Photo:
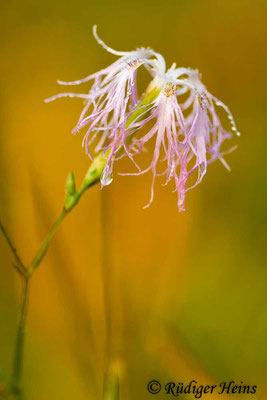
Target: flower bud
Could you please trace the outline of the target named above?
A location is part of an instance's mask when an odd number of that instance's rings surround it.
[[[66,195],[65,200],[65,209],[70,209],[75,203],[76,198],[75,179],[73,172],[71,172],[68,176],[66,182],[65,191]]]

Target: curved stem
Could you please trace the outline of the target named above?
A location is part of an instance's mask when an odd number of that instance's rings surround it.
[[[22,399],[21,380],[22,373],[23,367],[23,359],[25,336],[25,328],[26,324],[27,310],[29,294],[29,278],[23,278],[23,285],[22,300],[18,327],[16,343],[14,359],[13,369],[11,381],[10,386],[11,391],[17,399]]]
[[[80,198],[87,189],[95,184],[99,181],[102,171],[104,159],[98,158],[90,167],[79,190],[74,192],[71,199],[67,198],[64,206],[60,215],[49,231],[38,251],[32,261],[30,265],[26,268],[18,256],[15,249],[10,240],[2,224],[0,222],[0,227],[15,257],[17,270],[22,277],[23,285],[21,307],[19,319],[15,350],[12,374],[11,380],[9,388],[12,395],[19,400],[23,399],[23,393],[21,385],[21,380],[23,368],[23,361],[25,338],[25,333],[29,294],[29,286],[30,280],[34,272],[42,261],[48,249],[50,243],[61,224],[65,218],[78,203]]]
[[[39,266],[45,255],[48,249],[50,243],[60,225],[68,213],[68,211],[63,208],[63,209],[60,215],[56,221],[53,225],[43,242],[41,246],[32,261],[30,265],[27,269],[27,275],[29,279],[32,275],[35,269]]]

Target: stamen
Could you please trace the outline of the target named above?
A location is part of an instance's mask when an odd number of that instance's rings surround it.
[[[171,82],[167,82],[164,87],[163,90],[163,92],[166,97],[170,97],[174,95],[175,95],[176,91],[176,86],[175,84]]]

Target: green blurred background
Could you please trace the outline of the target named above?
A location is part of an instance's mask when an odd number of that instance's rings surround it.
[[[97,23],[100,37],[117,50],[130,50],[140,46],[149,46],[164,54],[169,65],[175,60],[178,66],[198,68],[208,89],[230,107],[242,136],[232,141],[239,149],[226,157],[233,171],[229,174],[219,162],[211,165],[202,184],[193,191],[188,192],[185,213],[178,213],[175,194],[171,193],[171,187],[156,186],[155,200],[150,208],[142,210],[150,195],[151,176],[133,177],[117,176],[113,184],[100,192],[99,186],[91,188],[60,229],[42,265],[33,278],[28,320],[24,378],[27,399],[101,399],[105,358],[107,320],[110,331],[112,357],[119,358],[122,377],[121,398],[131,400],[152,398],[145,388],[149,380],[158,379],[163,383],[171,380],[188,382],[193,378],[201,383],[234,380],[260,386],[254,399],[265,399],[267,368],[266,202],[267,62],[267,9],[265,0],[227,0],[105,1],[26,1],[11,0],[1,4],[1,79],[0,214],[25,262],[29,262],[44,236],[60,211],[64,196],[64,182],[69,171],[73,170],[79,182],[89,165],[89,160],[81,147],[82,135],[73,136],[69,133],[74,126],[82,106],[81,101],[68,99],[45,105],[43,99],[61,90],[55,79],[72,80],[85,76],[111,63],[115,58],[98,46],[91,34],[92,24]],[[0,365],[6,375],[10,373],[19,303],[20,283],[12,267],[12,258],[4,241],[0,239]],[[122,159],[116,169],[127,170],[131,162]],[[105,310],[104,291],[105,285],[109,297],[107,314]]]

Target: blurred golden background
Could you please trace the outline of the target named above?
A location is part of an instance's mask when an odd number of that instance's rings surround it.
[[[11,0],[1,4],[1,102],[0,215],[24,261],[29,264],[44,236],[59,213],[63,203],[65,178],[72,169],[79,183],[88,167],[89,160],[81,146],[82,133],[76,136],[70,135],[83,104],[78,100],[63,100],[47,105],[42,100],[62,90],[55,80],[74,80],[94,72],[113,62],[115,58],[98,46],[91,33],[92,24],[97,24],[100,37],[117,50],[130,50],[140,46],[150,46],[165,56],[169,65],[175,61],[178,66],[198,68],[209,90],[228,105],[234,116],[242,138],[231,141],[239,148],[226,158],[233,171],[229,174],[219,162],[211,165],[202,184],[187,194],[185,213],[177,213],[176,194],[171,193],[171,186],[163,187],[157,183],[155,199],[150,208],[144,210],[150,195],[151,176],[133,177],[116,176],[112,185],[100,192],[99,186],[90,189],[59,230],[44,261],[32,281],[26,344],[24,376],[26,398],[30,400],[55,399],[100,399],[102,388],[108,323],[113,358],[119,358],[122,371],[121,400],[151,399],[146,387],[150,380],[187,382],[194,378],[200,383],[236,380],[259,386],[254,399],[262,399],[266,396],[267,354],[266,216],[267,58],[267,8],[264,0],[215,0],[139,1],[55,1]],[[11,368],[19,304],[20,283],[12,266],[12,256],[4,241],[0,236],[0,369],[8,376]],[[127,170],[130,161],[120,160],[116,170]],[[105,307],[104,292],[105,286],[109,296],[108,307]],[[156,399],[167,397],[160,393]]]

